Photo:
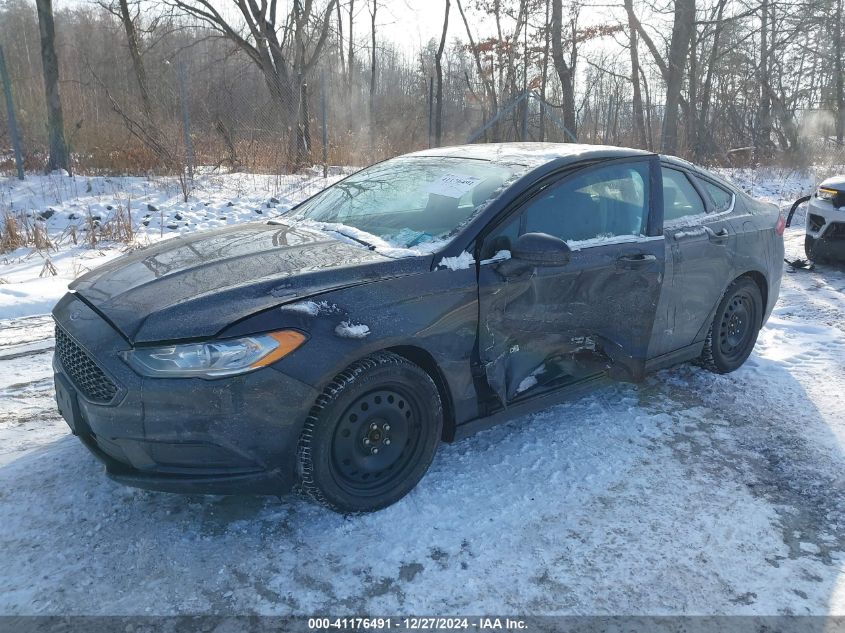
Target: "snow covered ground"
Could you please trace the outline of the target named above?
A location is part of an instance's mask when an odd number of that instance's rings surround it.
[[[188,497],[128,489],[106,480],[96,460],[72,437],[54,407],[50,366],[52,325],[45,314],[73,275],[120,253],[116,246],[91,249],[66,245],[49,255],[61,276],[39,277],[45,254],[17,252],[0,257],[0,262],[0,373],[0,614],[360,613],[687,614],[845,614],[845,271],[829,265],[785,275],[781,299],[748,364],[734,374],[719,377],[687,365],[663,371],[638,386],[621,384],[441,448],[429,473],[410,496],[374,516],[341,517],[296,498]],[[180,203],[174,184],[136,179],[93,179],[92,186],[34,178],[24,189],[10,181],[0,181],[0,204],[57,211],[47,223],[52,235],[66,234],[71,209],[102,214],[129,198],[137,216],[152,215],[139,240],[261,217],[323,186],[322,178],[236,176],[203,179],[190,203]],[[787,207],[818,175],[734,171],[724,175]],[[802,256],[802,219],[787,234],[787,256]]]

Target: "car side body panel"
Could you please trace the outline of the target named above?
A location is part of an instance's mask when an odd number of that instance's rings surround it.
[[[598,244],[573,253],[570,265],[514,273],[507,284],[500,284],[507,262],[479,262],[479,249],[490,224],[515,210],[529,190],[541,181],[604,161],[638,159],[657,164],[656,154],[616,147],[514,145],[429,150],[422,155],[453,154],[487,160],[522,161],[523,172],[479,211],[435,254],[396,259],[354,243],[283,225],[238,227],[171,240],[117,260],[80,279],[54,310],[54,318],[88,356],[101,364],[121,388],[113,403],[96,403],[78,395],[78,436],[105,464],[110,476],[139,487],[192,492],[280,492],[296,481],[298,437],[315,401],[337,375],[354,362],[376,351],[393,350],[428,370],[440,390],[446,416],[444,439],[461,437],[514,415],[549,405],[605,383],[609,375],[638,379],[644,371],[697,356],[721,294],[733,278],[748,273],[765,284],[766,316],[770,315],[780,284],[784,243],[774,230],[777,210],[737,192],[735,208],[717,220],[729,233],[725,245],[702,242],[696,269],[685,268],[688,258],[680,247],[673,252],[676,231],[662,233],[662,190],[651,170],[652,199],[646,234],[626,244]],[[309,337],[302,346],[268,367],[221,380],[140,377],[119,356],[133,346],[250,335],[284,329],[296,329]],[[541,359],[545,347],[577,360],[570,381],[550,383],[549,388],[520,395],[519,385]],[[640,276],[621,274],[619,260],[626,255],[649,255]],[[475,257],[473,265],[452,270],[441,261],[467,252]],[[689,318],[681,336],[677,327],[679,304]],[[518,341],[499,337],[520,321]],[[67,380],[68,371],[56,361],[57,385]],[[713,252],[725,251],[717,267],[706,265]],[[708,291],[691,299],[696,286]]]
[[[476,270],[473,266],[462,270],[451,270],[447,268],[342,289],[310,297],[307,303],[297,302],[270,309],[238,323],[223,331],[220,336],[227,337],[286,328],[298,329],[309,334],[309,341],[298,351],[272,365],[274,369],[321,392],[331,379],[353,362],[375,351],[408,347],[422,350],[432,357],[446,386],[456,424],[478,416],[478,397],[473,383],[471,361],[476,339],[478,312]],[[366,333],[355,334],[355,326],[366,326]]]

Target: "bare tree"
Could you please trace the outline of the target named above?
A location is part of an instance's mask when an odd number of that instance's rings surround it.
[[[574,71],[564,58],[562,36],[562,0],[553,0],[552,5],[551,38],[554,64],[561,84],[563,107],[563,123],[572,135],[577,138],[575,106]]]
[[[64,133],[63,113],[59,87],[59,67],[55,44],[55,31],[52,4],[52,0],[36,0],[41,44],[41,54],[48,121],[49,151],[47,170],[64,169],[70,173],[71,167],[68,150]]]
[[[675,0],[673,27],[667,59],[668,72],[666,78],[666,95],[661,144],[663,153],[674,154],[678,152],[678,139],[679,107],[690,42],[695,21],[695,0]]]
[[[450,0],[446,0],[442,32],[440,41],[435,56],[436,90],[435,121],[435,145],[439,147],[442,143],[443,96],[443,81],[442,58],[445,45],[448,27],[448,21],[450,9]]]
[[[481,48],[476,42],[463,8],[461,0],[457,0],[457,6],[465,27],[470,50],[471,50],[479,79],[482,84],[490,106],[485,113],[485,118],[494,118],[498,113],[498,100],[493,79],[492,71],[489,73],[485,72],[481,57]]]
[[[631,63],[632,103],[633,133],[634,144],[638,147],[644,148],[648,147],[645,125],[640,80],[640,67],[638,49],[637,32],[633,7],[633,0],[623,0],[628,18],[629,34],[629,51]]]
[[[845,68],[843,68],[843,32],[842,28],[843,14],[843,0],[836,0],[834,16],[834,26],[833,30],[834,44],[835,93],[836,107],[836,116],[835,131],[837,143],[841,146],[845,135]]]
[[[355,0],[349,0],[348,11],[349,28],[348,39],[347,68],[347,74],[346,78],[347,86],[347,92],[351,95],[352,84],[354,71],[354,10]]]
[[[370,12],[371,18],[371,68],[369,88],[369,106],[370,148],[370,154],[373,155],[375,148],[375,132],[376,128],[375,121],[375,93],[376,87],[377,65],[376,32],[376,19],[378,7],[378,0],[372,0]]]
[[[770,52],[769,34],[770,22],[770,0],[763,0],[759,6],[760,14],[760,35],[759,86],[760,91],[757,115],[754,131],[756,156],[761,157],[769,153],[771,142],[772,124],[771,113],[772,101],[769,58]]]
[[[332,11],[337,0],[329,0],[321,14],[317,14],[312,0],[293,0],[291,11],[283,25],[277,22],[279,14],[276,0],[257,2],[253,0],[234,0],[235,8],[246,26],[246,33],[229,16],[220,12],[218,3],[213,0],[165,0],[168,4],[184,15],[192,17],[229,39],[257,65],[261,72],[283,123],[293,126],[297,133],[292,141],[295,146],[296,162],[302,163],[309,148],[309,117],[303,115],[307,106],[302,97],[307,95],[305,77],[317,64],[328,35]],[[350,51],[352,38],[350,23]],[[351,70],[352,62],[351,56],[348,62]]]
[[[153,107],[150,95],[146,71],[140,50],[137,32],[134,20],[129,8],[128,0],[118,0],[119,14],[126,35],[128,47],[136,80],[138,84],[142,106],[145,115],[152,123],[153,119]]]

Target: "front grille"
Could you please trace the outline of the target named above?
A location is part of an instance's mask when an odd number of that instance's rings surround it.
[[[79,346],[61,327],[55,327],[56,354],[65,372],[80,392],[91,402],[107,403],[113,400],[118,390],[117,386],[97,365],[84,349]]]
[[[826,230],[825,229],[824,237],[831,240],[845,240],[845,223],[839,222],[835,222],[830,224]]]

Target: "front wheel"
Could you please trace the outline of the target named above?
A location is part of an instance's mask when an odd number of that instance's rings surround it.
[[[815,251],[816,243],[816,238],[808,235],[805,238],[804,248],[806,256],[808,260],[813,261],[816,259]]]
[[[298,464],[301,488],[315,500],[339,512],[369,512],[385,507],[397,501],[413,489],[430,466],[441,438],[443,423],[442,406],[438,391],[430,376],[418,366],[395,354],[383,352],[359,360],[335,377],[316,402],[303,428],[298,447]]]
[[[699,361],[702,366],[716,373],[729,373],[737,369],[747,360],[756,342],[759,331],[762,326],[763,303],[760,289],[754,281],[748,278],[740,278],[730,284],[718,306]]]

